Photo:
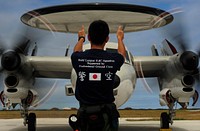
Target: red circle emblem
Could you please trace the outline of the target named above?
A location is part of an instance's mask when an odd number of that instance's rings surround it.
[[[93,77],[93,79],[97,79],[97,74],[94,74]]]

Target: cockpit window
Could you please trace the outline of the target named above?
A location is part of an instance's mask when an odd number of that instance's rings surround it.
[[[118,50],[116,49],[110,48],[106,48],[106,51],[113,53],[118,53]],[[130,63],[130,61],[129,56],[127,50],[126,52],[126,57],[125,61],[126,63]]]

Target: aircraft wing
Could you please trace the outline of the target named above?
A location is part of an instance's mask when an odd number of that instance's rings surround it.
[[[71,59],[70,57],[46,57],[34,56],[29,56],[27,57],[27,61],[34,69],[34,73],[35,77],[50,78],[57,78],[70,79],[71,75],[72,68]],[[149,77],[157,77],[160,75],[160,71],[163,70],[166,65],[170,60],[170,56],[134,56],[132,61],[133,61],[136,72],[138,78]]]
[[[57,78],[70,79],[71,75],[72,68],[71,59],[70,57],[50,57],[32,56],[28,56],[26,60],[27,63],[31,63],[30,64],[34,69],[34,75],[35,77],[48,78]]]
[[[136,73],[138,78],[149,77],[158,77],[160,75],[160,71],[163,70],[166,65],[170,60],[170,56],[134,56],[132,62],[133,60],[135,71],[136,69]]]

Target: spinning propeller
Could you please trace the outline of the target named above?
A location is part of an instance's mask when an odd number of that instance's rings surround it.
[[[20,29],[19,28],[18,33],[14,38],[12,43],[6,43],[1,36],[0,46],[1,64],[1,71],[5,70],[10,71],[14,71],[12,70],[18,69],[21,63],[21,59],[19,53],[22,54],[27,55],[29,47],[30,47],[30,38],[27,36],[32,32],[27,28],[24,27]],[[32,35],[34,35],[33,33]]]
[[[180,60],[185,66],[186,69],[194,71],[190,74],[195,77],[198,83],[200,82],[199,76],[200,76],[199,72],[200,68],[198,67],[199,65],[200,49],[196,50],[195,53],[191,51],[188,51],[191,49],[191,45],[189,40],[187,32],[188,32],[186,28],[186,23],[184,23],[183,14],[183,12],[179,10],[179,11],[174,13],[175,18],[174,23],[173,23],[165,28],[165,32],[167,36],[169,36],[170,39],[173,40],[176,45],[179,46],[180,49],[183,53]]]
[[[200,74],[199,72],[200,68],[198,67],[199,65],[200,49],[195,52],[191,51],[190,52],[191,47],[190,42],[187,37],[189,35],[186,35],[188,31],[187,30],[185,27],[185,25],[183,17],[183,13],[182,11],[178,9],[174,9],[174,10],[168,12],[171,14],[173,14],[174,18],[174,21],[171,23],[162,28],[162,33],[166,38],[174,42],[172,43],[179,47],[180,55],[180,61],[182,64],[184,69],[191,73],[188,74],[192,76],[196,79],[196,80],[199,86],[200,84]],[[152,93],[153,91],[150,85],[148,84],[146,79],[144,78],[143,77],[142,81],[147,92]],[[141,71],[142,73],[142,69],[140,69]],[[168,40],[166,41],[169,42]]]
[[[19,32],[14,36],[12,40],[14,42],[10,42],[10,44],[7,44],[0,36],[0,69],[2,75],[5,72],[6,72],[5,78],[3,78],[3,75],[0,76],[0,79],[5,82],[9,82],[13,83],[13,82],[17,84],[20,79],[24,79],[24,78],[28,77],[27,74],[35,74],[31,72],[23,73],[24,71],[22,71],[24,68],[23,62],[25,58],[24,56],[33,55],[31,56],[35,55],[36,50],[36,46],[35,41],[39,42],[40,41],[44,40],[46,36],[46,34],[42,33],[36,29],[31,29],[30,27],[24,26],[16,31]],[[51,80],[36,78],[33,87],[34,85],[34,89],[38,94],[40,98],[40,100],[32,106],[34,106],[39,105],[44,102],[48,98],[49,98],[56,88],[57,84],[56,80]],[[14,81],[14,77],[16,77],[19,75],[25,75],[23,78],[15,79],[17,81]],[[12,80],[8,81],[8,76],[13,76]],[[2,84],[0,92],[1,91],[5,89],[1,89],[4,87]],[[30,71],[28,70],[24,69],[26,70],[25,71]]]

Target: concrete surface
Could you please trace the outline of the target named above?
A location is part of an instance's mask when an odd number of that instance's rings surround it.
[[[159,121],[125,121],[128,119],[124,118],[121,118],[120,120],[120,124],[119,131],[159,131],[159,127],[160,123]],[[71,131],[73,130],[69,127],[67,119],[63,118],[39,118],[41,119],[37,119],[37,131]],[[0,119],[0,130],[3,131],[27,131],[27,127],[24,127],[22,123],[23,123],[23,120],[21,119]],[[200,122],[199,120],[195,120],[191,121],[187,120],[186,121],[180,120],[182,121],[174,121],[174,124],[171,126],[172,130],[173,131],[200,131]]]

